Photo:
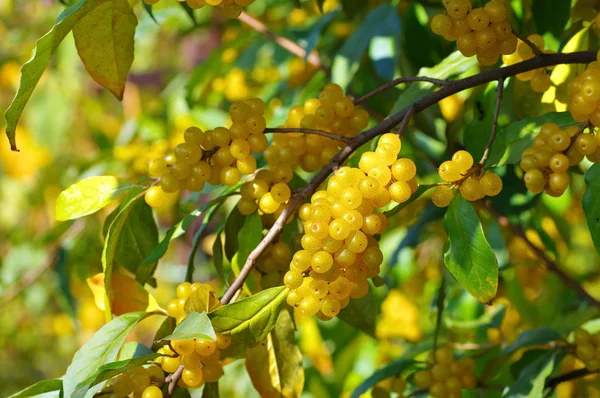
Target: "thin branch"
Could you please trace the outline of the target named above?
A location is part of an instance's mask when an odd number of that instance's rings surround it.
[[[571,138],[571,144],[569,145],[573,145],[578,137],[587,129],[590,128],[591,124],[589,121],[586,121],[582,126]]]
[[[551,378],[546,381],[545,388],[549,388],[549,390],[545,397],[551,396],[556,387],[561,383],[580,378],[593,374],[597,374],[597,372],[593,372],[587,369],[579,369]]]
[[[249,255],[238,276],[225,293],[221,300],[223,304],[229,303],[235,294],[243,285],[245,280],[250,273],[257,259],[278,236],[282,230],[286,220],[295,213],[304,202],[331,173],[334,169],[340,165],[359,147],[374,138],[391,130],[404,120],[406,116],[423,110],[445,98],[467,89],[502,79],[508,78],[524,72],[559,64],[582,64],[596,61],[596,53],[589,51],[584,52],[547,54],[542,57],[537,57],[506,67],[485,71],[469,77],[455,81],[450,85],[445,86],[438,90],[422,97],[411,105],[401,110],[384,120],[376,126],[360,134],[349,141],[346,145],[331,161],[317,173],[304,189],[299,191],[294,197],[290,204],[277,219],[267,234],[260,243]]]
[[[166,377],[165,382],[168,383],[166,398],[170,398],[172,395],[182,375],[184,368],[181,364],[178,369],[173,373],[170,375]]]
[[[403,77],[397,78],[358,98],[354,100],[354,104],[359,104],[374,96],[394,87],[401,84],[417,82],[426,82],[431,83],[438,86],[446,86],[452,84],[452,81],[433,78],[429,77],[421,76],[416,76],[412,77]]]
[[[526,37],[521,35],[513,29],[513,34],[520,40],[530,47],[535,55],[539,57],[543,56],[545,55],[540,48],[539,48],[532,42]]]
[[[411,119],[415,112],[415,108],[411,104],[407,109],[406,115],[405,115],[396,132],[397,135],[402,138],[404,135],[409,124]]]
[[[485,202],[481,201],[477,203],[490,212],[498,221],[500,225],[509,229],[516,235],[523,239],[526,244],[534,251],[538,258],[544,262],[548,270],[553,273],[569,288],[579,295],[580,297],[591,305],[600,308],[600,301],[597,300],[592,296],[575,280],[561,269],[557,263],[553,260],[541,249],[534,244],[526,235],[521,227],[510,222],[506,217],[496,210],[489,206]]]
[[[271,30],[264,24],[255,18],[244,12],[242,12],[238,19],[256,31],[274,42],[285,50],[292,54],[302,58],[306,58],[309,63],[318,68],[323,70],[327,73],[330,73],[323,65],[317,52],[313,50],[307,57],[307,51],[297,43],[291,40],[281,36]]]
[[[301,133],[308,134],[317,135],[329,138],[335,140],[342,141],[346,143],[350,141],[351,138],[335,134],[320,130],[313,129],[299,128],[266,128],[263,133]]]
[[[492,125],[492,129],[490,137],[483,154],[481,159],[479,163],[482,167],[484,164],[488,158],[491,150],[491,147],[497,135],[498,121],[500,111],[501,103],[503,97],[504,85],[504,78],[499,78],[496,95],[496,102]]]

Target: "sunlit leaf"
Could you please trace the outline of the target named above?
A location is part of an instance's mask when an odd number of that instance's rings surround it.
[[[529,362],[520,373],[516,382],[507,387],[503,392],[503,397],[535,398],[543,396],[546,379],[553,373],[557,357],[557,352],[553,350],[539,356],[536,360]]]
[[[188,314],[175,328],[172,334],[162,338],[161,341],[204,339],[216,340],[216,335],[210,320],[206,313],[193,312]]]
[[[124,192],[126,188],[120,188],[118,179],[113,176],[98,176],[84,179],[72,185],[60,193],[56,201],[56,219],[62,221],[79,218],[93,213],[103,208],[113,201],[116,197]]]
[[[110,307],[113,314],[120,315],[130,312],[145,311],[153,311],[159,308],[158,304],[152,295],[139,283],[133,278],[127,275],[119,273],[114,273],[111,278],[110,301]],[[87,279],[87,283],[93,293],[96,304],[101,310],[105,310],[105,303],[106,291],[104,283],[105,279],[103,273],[100,273]]]
[[[21,398],[32,397],[50,392],[62,390],[63,382],[62,380],[45,380],[36,383],[31,386],[24,389],[12,395],[7,398]]]

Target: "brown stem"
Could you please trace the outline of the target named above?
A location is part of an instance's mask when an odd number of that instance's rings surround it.
[[[513,34],[520,40],[529,46],[532,50],[535,55],[539,57],[539,56],[543,56],[544,54],[537,46],[526,37],[521,35],[513,29]]]
[[[241,288],[245,280],[250,273],[257,259],[270,244],[274,242],[283,228],[285,222],[319,186],[329,175],[334,169],[340,165],[359,147],[375,137],[388,132],[404,120],[406,115],[423,110],[445,98],[464,90],[494,81],[511,77],[524,72],[554,65],[563,64],[577,64],[594,62],[596,58],[596,52],[587,51],[571,53],[547,54],[542,57],[537,57],[506,67],[486,71],[463,79],[457,80],[435,92],[424,96],[409,106],[401,110],[384,120],[376,126],[362,133],[350,140],[344,148],[309,182],[307,186],[296,195],[290,204],[277,219],[267,234],[256,248],[251,252],[237,277],[225,293],[221,300],[223,304],[229,303],[237,290]]]
[[[385,84],[370,92],[354,100],[354,104],[359,104],[374,96],[394,87],[401,84],[417,82],[428,82],[440,86],[445,86],[453,83],[452,81],[433,78],[429,77],[419,76],[413,77],[402,77],[395,79],[390,82]]]
[[[573,145],[578,137],[587,129],[590,128],[591,124],[589,121],[586,121],[582,126],[571,138],[571,142],[570,145]]]
[[[182,375],[184,368],[181,364],[178,369],[173,373],[170,375],[166,377],[165,382],[168,383],[166,398],[170,398],[172,395]]]
[[[593,374],[595,374],[598,372],[593,372],[587,369],[579,369],[551,378],[546,381],[545,388],[549,388],[549,390],[544,397],[550,397],[557,386],[561,383],[580,378]]]
[[[504,88],[504,78],[499,78],[498,83],[496,97],[496,102],[492,125],[492,131],[488,142],[486,146],[483,154],[481,159],[479,163],[483,167],[485,162],[488,158],[491,150],[491,147],[496,137],[497,133],[498,121],[503,94]]]
[[[350,141],[350,138],[320,130],[313,129],[299,128],[266,128],[263,133],[300,133],[317,135],[326,137],[335,140],[346,142]]]

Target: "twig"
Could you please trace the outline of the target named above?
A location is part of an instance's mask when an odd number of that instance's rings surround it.
[[[582,126],[571,138],[571,144],[569,145],[573,145],[575,142],[578,136],[580,135],[587,129],[591,126],[591,122],[587,121]]]
[[[513,34],[520,40],[529,46],[532,50],[535,55],[539,57],[545,55],[537,46],[526,37],[521,35],[513,29]]]
[[[448,85],[452,83],[452,81],[433,78],[429,77],[421,76],[415,76],[413,77],[403,77],[397,78],[358,98],[354,100],[354,104],[359,104],[374,96],[394,87],[401,84],[417,82],[426,82],[431,83],[438,86],[444,86]]]
[[[346,142],[350,141],[350,138],[320,130],[313,129],[299,128],[266,128],[263,133],[301,133],[308,134],[317,135],[329,138],[335,140]]]
[[[306,57],[307,61],[314,66],[325,71],[326,73],[330,72],[322,65],[319,55],[314,51],[307,55],[307,51],[298,44],[291,40],[281,36],[271,30],[264,24],[258,20],[243,11],[238,19],[247,25],[272,41],[290,53],[302,58]]]
[[[374,138],[391,130],[405,119],[408,114],[419,112],[447,97],[467,89],[516,75],[528,71],[559,64],[580,64],[593,62],[596,58],[596,52],[588,51],[584,52],[549,54],[542,57],[537,57],[506,67],[485,71],[469,77],[455,81],[450,85],[444,86],[439,90],[422,97],[411,105],[403,109],[384,120],[376,126],[362,133],[350,140],[344,148],[310,181],[306,187],[297,194],[286,209],[282,212],[261,242],[249,255],[238,276],[225,293],[221,300],[223,304],[229,303],[237,290],[243,286],[245,280],[250,273],[257,259],[278,236],[282,230],[286,220],[292,215],[329,175],[335,168],[341,164],[359,147]]]
[[[415,108],[411,104],[407,109],[406,115],[405,115],[396,132],[397,135],[402,138],[404,135],[411,119],[415,112]]]
[[[553,273],[569,288],[576,292],[583,300],[596,307],[600,307],[600,302],[593,297],[575,280],[561,269],[557,263],[546,255],[544,251],[531,242],[521,227],[512,223],[503,215],[481,200],[478,204],[490,212],[498,221],[500,225],[510,229],[513,233],[523,239],[526,243],[545,264],[546,262],[546,268]]]
[[[165,382],[168,383],[166,398],[170,398],[172,395],[182,375],[184,368],[181,364],[178,369],[173,373],[170,375],[166,377]]]
[[[556,387],[560,384],[564,382],[584,377],[592,374],[596,374],[598,372],[593,372],[586,369],[578,369],[552,378],[551,378],[546,381],[545,388],[549,388],[549,390],[545,397],[551,396]]]
[[[491,147],[497,135],[498,121],[500,111],[501,103],[503,97],[504,85],[504,78],[499,78],[496,95],[496,103],[493,118],[491,135],[485,149],[481,159],[479,163],[482,167],[488,158],[491,150]]]

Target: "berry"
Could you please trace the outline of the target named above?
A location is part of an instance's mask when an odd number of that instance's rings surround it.
[[[155,386],[148,386],[143,392],[141,396],[143,398],[162,398],[163,394],[159,387]]]
[[[441,208],[446,207],[450,204],[455,195],[454,191],[450,187],[446,186],[438,186],[434,191],[432,195],[432,201],[436,206]]]

